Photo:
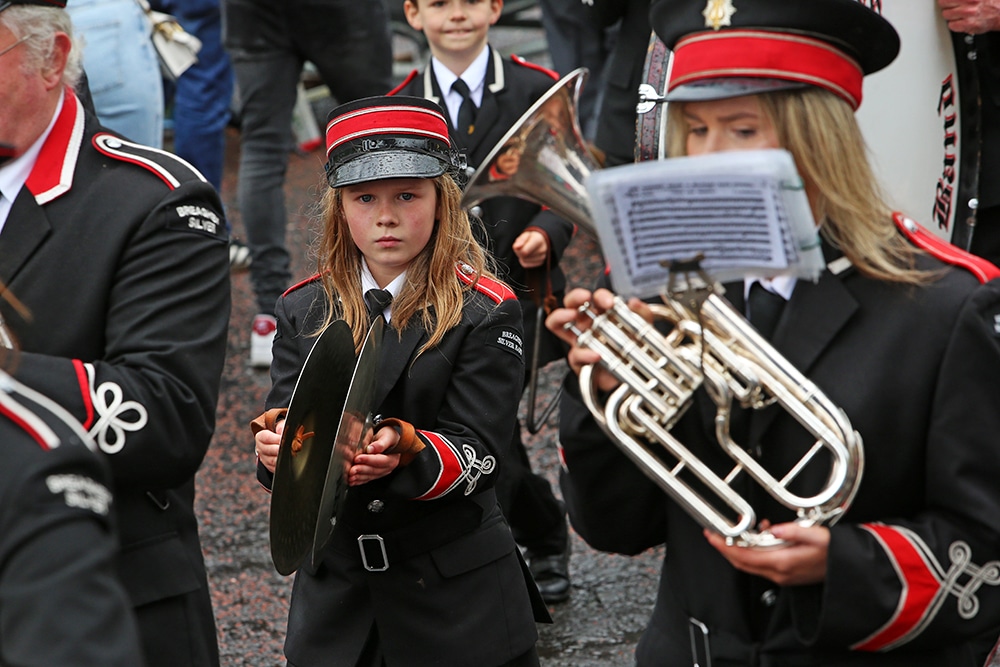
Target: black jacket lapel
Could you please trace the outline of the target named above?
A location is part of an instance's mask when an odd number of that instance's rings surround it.
[[[377,383],[373,405],[378,406],[383,403],[401,375],[407,371],[407,367],[417,347],[425,338],[422,327],[416,326],[409,326],[402,333],[401,338],[396,330],[390,327],[385,331],[379,363],[379,377]]]
[[[793,365],[805,375],[858,308],[858,303],[844,285],[840,277],[826,270],[816,284],[803,279],[797,283],[791,299],[776,328],[773,343],[774,347]],[[750,423],[750,442],[756,442],[781,410],[773,407],[756,413]]]
[[[18,271],[31,256],[51,231],[51,225],[42,208],[38,206],[33,195],[23,187],[15,199],[9,216],[0,236],[0,277],[8,286],[15,280]]]

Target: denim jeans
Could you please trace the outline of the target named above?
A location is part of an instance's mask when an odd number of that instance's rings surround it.
[[[149,0],[154,8],[174,16],[185,30],[200,40],[202,47],[198,54],[198,61],[182,74],[172,86],[174,152],[197,168],[217,190],[221,189],[225,151],[225,130],[230,119],[234,80],[230,60],[222,45],[222,21],[219,0]]]
[[[290,256],[285,244],[287,217],[283,188],[290,150],[295,146],[291,126],[298,84],[304,62],[313,63],[338,104],[364,97],[384,94],[391,89],[392,49],[387,7],[382,0],[223,0],[224,43],[232,59],[239,99],[241,146],[237,199],[252,257],[250,276],[260,313],[272,314],[277,299],[291,283]]]
[[[135,0],[72,0],[67,8],[77,34],[83,41],[83,63],[97,114],[105,126],[138,143],[161,148],[163,143],[164,100],[160,66],[150,38],[150,25]]]

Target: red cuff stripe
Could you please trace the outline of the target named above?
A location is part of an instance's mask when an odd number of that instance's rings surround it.
[[[920,626],[941,589],[942,583],[923,556],[922,552],[902,531],[888,526],[876,524],[863,524],[865,528],[875,535],[885,550],[900,578],[902,589],[898,608],[892,619],[874,634],[851,648],[856,650],[875,651],[883,649],[904,637]]]
[[[858,63],[836,48],[820,40],[800,35],[772,32],[727,30],[718,32],[701,33],[679,40],[676,46],[668,91],[683,84],[706,79],[743,77],[780,79],[808,84],[824,88],[838,95],[856,109],[861,103],[863,72]]]
[[[92,399],[89,388],[89,381],[86,369],[82,361],[74,359],[72,362],[75,370],[83,404],[86,416],[85,420],[82,424],[83,429],[88,431],[93,426],[94,418],[94,413]]]
[[[415,498],[417,500],[434,500],[444,495],[465,475],[465,462],[451,443],[437,433],[418,430],[417,434],[436,452],[441,463],[441,469],[437,480],[427,492]]]

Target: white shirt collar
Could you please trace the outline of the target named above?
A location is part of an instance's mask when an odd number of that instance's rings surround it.
[[[461,95],[450,89],[455,80],[461,77],[469,87],[471,96],[477,107],[481,106],[485,88],[485,80],[488,68],[490,48],[486,46],[464,72],[457,74],[450,70],[438,60],[432,57],[431,66],[435,77],[441,90],[451,118],[456,119],[462,100]]]
[[[30,175],[40,153],[41,149],[54,126],[65,100],[65,89],[61,95],[53,115],[47,127],[31,146],[23,154],[12,160],[0,168],[0,231],[2,231],[15,199]]]
[[[383,288],[379,286],[372,275],[364,257],[362,257],[361,286],[363,294],[372,289],[384,289],[390,292],[394,300],[397,297],[405,283],[406,275],[405,271],[398,276]],[[387,323],[390,322],[392,306],[391,304],[382,312]]]
[[[797,281],[796,276],[783,275],[772,278],[747,277],[744,282],[744,299],[747,300],[751,285],[755,282],[760,282],[765,289],[782,297],[788,302],[791,296]]]

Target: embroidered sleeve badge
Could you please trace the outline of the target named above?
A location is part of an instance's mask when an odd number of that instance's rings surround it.
[[[55,495],[62,494],[65,502],[68,507],[84,509],[103,516],[108,514],[113,495],[107,488],[95,481],[85,476],[69,474],[55,474],[46,477],[46,484],[49,491]]]
[[[490,329],[488,335],[487,344],[497,347],[511,354],[519,359],[523,360],[523,340],[520,332],[510,327],[504,326],[497,326]]]

